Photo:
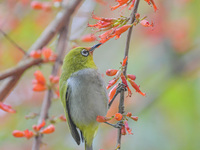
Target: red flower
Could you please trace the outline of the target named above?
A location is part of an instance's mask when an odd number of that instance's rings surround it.
[[[123,26],[116,29],[115,32],[116,38],[114,39],[118,39],[122,33],[126,31],[131,27],[133,26],[131,25],[123,25]]]
[[[131,117],[132,115],[131,111],[130,113],[129,111],[126,115],[127,117]]]
[[[117,82],[119,78],[116,79],[115,77],[113,80],[109,81],[109,83],[107,87],[106,88],[108,89],[112,86]]]
[[[122,66],[125,66],[127,62],[128,57],[127,56],[123,59]]]
[[[41,71],[37,70],[34,74],[35,78],[36,79],[32,81],[33,85],[33,91],[42,91],[46,90],[47,86],[46,88],[46,80]]]
[[[35,84],[34,83],[33,88],[32,90],[36,92],[44,91],[48,88],[44,85],[40,84]]]
[[[111,7],[111,10],[114,10],[123,5],[125,4],[130,0],[115,0],[119,3],[115,6]]]
[[[84,42],[92,42],[97,40],[96,36],[93,34],[86,34],[88,35],[84,35],[81,37],[81,41]]]
[[[50,57],[51,57],[53,53],[51,49],[49,48],[44,47],[42,50],[42,53],[44,57],[45,62],[46,61],[48,61]]]
[[[33,132],[28,130],[27,128],[24,132],[26,138],[29,139],[34,136],[34,133]]]
[[[150,6],[152,4],[154,8],[155,13],[158,9],[154,1],[155,0],[145,0]]]
[[[97,116],[96,119],[97,122],[105,122],[111,120],[111,118],[109,118],[102,116]]]
[[[136,91],[137,92],[141,94],[142,96],[146,96],[146,94],[142,92],[141,91],[139,88],[139,86],[132,80],[128,78],[128,80],[132,86]]]
[[[49,134],[54,132],[55,130],[55,126],[52,124],[42,130],[41,133],[45,134]]]
[[[132,80],[135,80],[136,78],[136,76],[134,75],[128,74],[127,77],[128,78]]]
[[[100,4],[105,5],[108,3],[102,0],[95,0],[96,2]]]
[[[114,118],[118,121],[122,120],[123,116],[121,113],[116,113],[114,117]]]
[[[108,41],[110,39],[114,37],[115,36],[114,32],[115,34],[115,28],[113,28],[111,29],[100,35],[99,34],[99,38],[101,38],[100,43],[104,43]]]
[[[130,11],[134,6],[135,0],[132,0],[131,4],[129,8]]]
[[[112,76],[117,75],[115,74],[119,71],[118,70],[112,69],[108,69],[106,72],[107,77],[108,76]]]
[[[39,50],[35,51],[33,51],[30,53],[30,57],[37,59],[37,58],[41,58],[41,51]]]
[[[59,77],[57,76],[50,75],[49,79],[51,83],[55,84],[59,82]]]
[[[59,118],[60,120],[66,122],[66,119],[64,115],[60,115]]]
[[[41,10],[43,7],[43,3],[38,1],[32,1],[31,4],[31,8],[35,9],[36,10]]]
[[[9,105],[3,104],[5,103],[0,102],[0,109],[2,109],[4,111],[11,113],[16,113],[16,111],[12,109],[13,108]]]
[[[136,116],[131,116],[130,118],[134,120],[134,121],[138,121],[138,117]]]
[[[140,21],[140,24],[144,26],[145,27],[153,27],[154,25],[152,21],[151,25],[147,20],[143,19],[145,20]]]
[[[37,133],[37,131],[41,131],[39,130],[44,127],[46,123],[45,124],[45,120],[44,120],[38,125],[33,125],[32,129],[33,127],[33,131],[34,129]]]
[[[37,79],[37,83],[44,84],[46,84],[46,82],[45,78],[42,73],[41,71],[37,70],[37,72],[36,70],[34,74],[36,81]]]
[[[18,138],[26,136],[24,135],[26,134],[22,131],[16,130],[15,129],[12,133],[13,136]]]
[[[134,134],[131,132],[132,130],[128,125],[128,121],[126,119],[124,122],[124,125],[129,134]]]
[[[121,134],[124,135],[126,135],[126,131],[124,126],[122,126],[121,130]]]
[[[110,91],[108,95],[109,97],[109,103],[111,101],[114,96],[116,92],[116,90],[118,86],[119,85],[115,85]]]
[[[99,20],[97,23],[92,25],[88,24],[88,27],[94,27],[100,29],[104,28],[105,30],[105,28],[109,29],[115,26],[114,25],[114,24],[117,20],[118,19],[112,18],[106,18],[95,16],[92,12],[92,18],[96,20]],[[116,27],[118,24],[115,25]]]

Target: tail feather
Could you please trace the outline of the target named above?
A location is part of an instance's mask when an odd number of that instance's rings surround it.
[[[89,144],[88,146],[85,140],[85,150],[93,150],[92,143],[89,147]]]

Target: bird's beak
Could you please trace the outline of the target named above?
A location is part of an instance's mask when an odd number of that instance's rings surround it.
[[[103,43],[99,43],[95,45],[89,49],[89,52],[92,52],[102,44]]]

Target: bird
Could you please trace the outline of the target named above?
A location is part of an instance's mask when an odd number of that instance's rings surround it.
[[[80,145],[80,141],[85,142],[85,150],[93,150],[93,140],[95,136],[99,126],[99,122],[95,121],[97,116],[106,116],[108,109],[108,96],[105,84],[101,74],[99,73],[98,69],[93,60],[93,51],[103,43],[99,43],[89,48],[81,47],[75,48],[69,51],[69,52],[64,58],[62,67],[61,72],[61,76],[59,81],[60,95],[61,101],[63,105],[68,125],[72,136],[78,145]]]

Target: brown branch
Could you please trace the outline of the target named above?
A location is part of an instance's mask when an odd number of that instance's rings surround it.
[[[77,7],[78,7],[82,0],[75,0],[71,6],[70,11],[70,13],[65,15],[68,15],[68,20],[65,25],[60,31],[60,35],[58,41],[56,49],[58,54],[57,60],[56,61],[52,69],[52,73],[51,74],[55,76],[56,74],[57,76],[60,66],[60,60],[63,60],[64,55],[67,45],[68,37],[68,33],[71,17],[72,15],[75,11]],[[45,118],[45,121],[48,117],[48,113],[51,103],[51,101],[53,96],[53,92],[50,88],[47,92],[42,105],[40,116],[38,122],[39,125]],[[36,136],[34,140],[32,150],[39,150],[40,146],[42,142],[42,136],[41,134],[37,136]]]
[[[64,11],[59,12],[55,19],[51,22],[36,41],[30,48],[28,51],[29,52],[33,50],[41,49],[43,47],[48,44],[53,37],[54,37],[57,32],[61,30],[69,20],[69,19],[73,12],[76,7],[82,0],[75,0],[69,3],[68,4]],[[23,73],[16,75],[15,75],[5,79],[4,80],[2,84],[3,86],[0,87],[0,101],[2,101],[7,97],[10,92],[14,87],[16,85],[22,74]],[[23,63],[26,58],[19,62],[23,64]]]
[[[7,40],[18,49],[25,55],[26,55],[26,51],[22,48],[13,40],[1,29],[0,30],[0,31]]]
[[[127,56],[128,57],[130,43],[132,30],[133,27],[129,28],[127,36],[125,49],[124,58]],[[120,97],[119,108],[118,112],[122,114],[124,113],[124,90],[122,90],[120,94]],[[133,12],[132,12],[130,17],[131,19],[131,25],[135,20],[135,15],[137,12],[137,11],[139,4],[140,0],[136,0],[134,5]],[[118,129],[118,135],[117,142],[117,146],[119,146],[118,149],[119,150],[121,149],[121,129]],[[126,75],[128,60],[127,61],[127,62],[125,66],[125,68],[123,72],[124,75],[126,76]]]
[[[23,64],[19,64],[18,66],[11,68],[7,70],[2,73],[0,73],[0,80],[2,80],[8,77],[13,76],[20,73],[21,74],[26,70],[31,67],[39,64],[43,62],[43,60],[41,59],[27,59],[23,61]]]

